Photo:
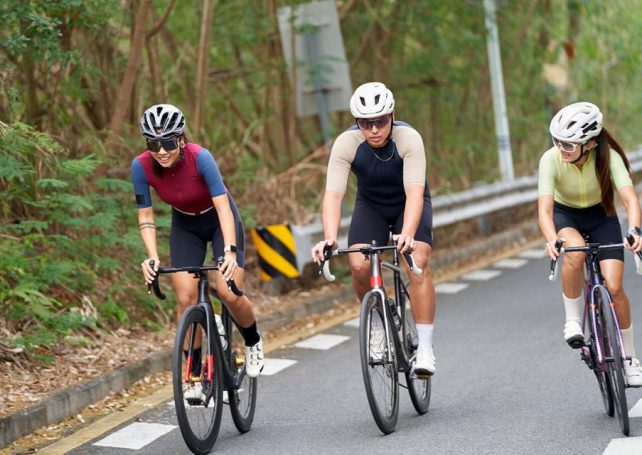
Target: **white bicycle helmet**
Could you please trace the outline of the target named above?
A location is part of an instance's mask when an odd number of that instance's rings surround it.
[[[145,137],[154,140],[159,140],[177,136],[183,133],[185,129],[185,119],[183,113],[176,106],[169,104],[158,104],[148,108],[143,114],[140,121],[140,131]]]
[[[392,93],[383,83],[375,82],[370,82],[359,86],[355,91],[350,100],[350,107],[353,117],[358,118],[373,118],[392,113],[394,110],[395,101]]]
[[[549,130],[552,137],[558,140],[573,143],[585,143],[590,139],[599,135],[602,129],[603,123],[603,116],[598,107],[592,103],[586,102],[578,102],[567,106],[560,110],[552,119]]]

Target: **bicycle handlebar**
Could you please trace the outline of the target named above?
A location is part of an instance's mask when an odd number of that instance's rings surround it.
[[[161,300],[166,300],[166,295],[160,290],[159,279],[160,274],[167,274],[179,272],[186,272],[194,274],[195,276],[199,276],[203,272],[220,270],[218,265],[212,265],[210,266],[197,266],[161,268],[158,269],[152,283],[148,284],[148,295],[153,291],[156,297]],[[226,281],[229,290],[239,297],[244,295],[243,291],[238,288],[233,279]],[[155,260],[151,260],[150,265],[153,269]]]
[[[596,252],[600,250],[619,249],[624,248],[624,243],[610,244],[606,245],[594,244],[590,244],[582,246],[562,248],[563,241],[557,239],[555,245],[555,249],[561,254],[569,252],[586,252],[591,251]],[[558,259],[551,260],[549,278],[550,281],[556,281],[558,274]],[[634,254],[636,266],[636,272],[638,275],[642,275],[642,252],[638,252]],[[634,237],[629,233],[626,238],[631,246],[634,242]]]
[[[342,254],[347,254],[359,252],[363,254],[368,255],[381,251],[392,250],[397,248],[396,245],[382,246],[369,246],[349,249],[338,249],[333,252],[331,246],[326,245],[323,250],[324,258],[319,267],[319,274],[323,274],[326,279],[331,282],[337,278],[331,273],[329,263],[332,256],[336,256]],[[405,252],[403,255],[409,265],[412,272],[416,275],[422,275],[422,269],[417,266],[415,261],[410,253]]]

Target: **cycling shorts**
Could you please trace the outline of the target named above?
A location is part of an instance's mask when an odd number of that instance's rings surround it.
[[[601,204],[597,204],[586,208],[572,208],[556,202],[554,204],[553,217],[556,231],[558,232],[565,227],[570,227],[575,229],[583,235],[588,235],[590,242],[594,242],[604,244],[621,243],[623,238],[620,223],[617,215],[607,216]],[[619,249],[601,251],[597,256],[600,261],[606,259],[616,259],[624,262],[624,251]]]
[[[405,204],[393,206],[374,205],[358,195],[357,196],[348,233],[348,245],[361,244],[371,244],[373,240],[379,245],[387,245],[389,238],[389,227],[392,226],[393,233],[398,234],[402,230]],[[432,246],[432,208],[430,196],[424,198],[424,206],[418,227],[414,236],[414,240],[425,242]]]
[[[172,208],[172,222],[170,236],[170,255],[172,267],[200,266],[204,264],[208,242],[212,242],[214,259],[224,255],[224,239],[216,210],[213,208],[204,213],[196,215],[190,215]],[[243,268],[245,259],[244,236],[244,228],[234,201],[228,194],[230,204],[236,228],[236,243],[237,249],[236,258],[238,266]]]

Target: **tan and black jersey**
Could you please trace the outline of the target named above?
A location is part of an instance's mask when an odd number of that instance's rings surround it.
[[[348,129],[338,136],[333,145],[328,166],[326,189],[345,193],[349,172],[354,172],[357,178],[358,196],[375,205],[392,206],[403,205],[405,201],[405,186],[414,185],[424,186],[424,197],[430,197],[426,176],[426,160],[423,141],[419,133],[408,124],[400,121],[394,121],[390,138],[382,148],[372,148],[356,125]]]

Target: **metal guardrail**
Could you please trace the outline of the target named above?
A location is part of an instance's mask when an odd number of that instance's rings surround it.
[[[480,186],[461,192],[432,197],[433,217],[433,228],[439,228],[459,222],[485,216],[500,210],[508,209],[537,201],[537,193],[538,179],[536,175],[521,177],[509,182],[498,182]],[[292,229],[295,239],[297,264],[300,271],[310,260],[310,250],[315,243],[323,239],[323,227],[321,221],[304,226],[293,225]],[[633,174],[642,171],[642,149],[627,154]],[[339,238],[339,243],[341,247],[347,246],[347,230],[349,226],[351,215],[342,218],[340,225]]]

